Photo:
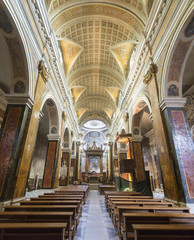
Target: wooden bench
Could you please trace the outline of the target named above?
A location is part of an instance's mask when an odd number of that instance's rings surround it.
[[[21,205],[19,206],[13,205],[9,206],[5,206],[4,211],[36,211],[36,212],[40,211],[45,211],[50,212],[48,211],[57,212],[59,211],[64,212],[73,212],[73,224],[78,225],[79,219],[78,206],[76,205]]]
[[[132,224],[174,224],[172,223],[181,224],[194,224],[194,214],[188,214],[190,213],[183,214],[185,213],[180,214],[164,213],[123,213],[124,222],[122,226],[121,227],[121,233],[123,236],[123,240],[125,240],[130,239],[134,237],[134,233],[133,229]]]
[[[174,205],[173,203],[169,202],[128,202],[116,201],[112,201],[110,206],[109,207],[109,214],[112,218],[112,213],[113,215],[115,211],[115,207],[116,208],[121,205],[124,206],[135,206],[133,207],[137,206],[142,207],[146,206],[149,207],[149,206],[154,207],[154,206],[159,207],[173,207]]]
[[[123,192],[117,191],[113,192],[109,191],[105,191],[105,205],[108,212],[108,204],[109,200],[108,200],[111,196],[111,198],[115,196],[115,197],[119,198],[123,198],[123,197],[132,199],[134,198],[138,199],[136,198],[149,199],[153,199],[153,197],[151,196],[142,196],[142,194],[141,193],[133,192]]]
[[[72,234],[75,233],[76,229],[74,228],[76,227],[73,223],[73,212],[29,212],[27,211],[19,212],[15,211],[17,212],[0,212],[0,223],[13,222],[28,222],[32,223],[35,222],[39,223],[38,222],[42,223],[43,222],[47,223],[62,222],[66,222],[67,224],[65,235],[65,237],[69,239],[69,240],[72,239]]]
[[[109,213],[112,203],[112,202],[116,201],[123,202],[123,206],[125,203],[132,202],[164,202],[164,200],[162,199],[148,199],[136,198],[138,199],[134,198],[136,199],[128,198],[121,198],[113,197],[109,197],[108,200],[107,206],[107,210]]]
[[[123,216],[122,214],[127,212],[130,213],[151,213],[190,213],[190,211],[188,207],[161,207],[153,206],[135,207],[124,205],[119,205],[114,211],[114,215],[113,222],[120,236],[121,230],[121,225],[123,222]]]
[[[115,185],[98,185],[98,190],[100,194],[100,195],[104,195],[105,193],[103,192],[108,191],[115,191]]]
[[[6,239],[7,240],[64,240],[65,238],[65,230],[67,226],[67,223],[0,223],[0,239],[2,240]]]
[[[156,225],[150,224],[143,225],[145,224],[135,224],[131,225],[133,226],[135,236],[135,240],[179,240],[177,239],[184,240],[193,240],[194,238],[194,226],[192,225],[188,225],[168,224],[160,224]]]
[[[79,200],[55,200],[49,201],[51,200],[46,201],[47,200],[43,201],[22,201],[21,200],[20,205],[77,205],[78,209],[78,212],[80,216],[82,212],[82,205]]]

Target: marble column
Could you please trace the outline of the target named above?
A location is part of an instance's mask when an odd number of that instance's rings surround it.
[[[101,154],[100,159],[100,182],[104,181],[103,180],[103,157]]]
[[[153,63],[151,63],[148,71],[144,78],[144,83],[148,85],[151,106],[152,112],[153,122],[155,134],[156,139],[158,147],[158,156],[159,156],[162,173],[164,186],[165,195],[167,199],[174,200],[175,202],[179,201],[178,185],[177,184],[174,168],[170,152],[168,145],[167,136],[165,130],[165,126],[162,118],[161,111],[159,107],[158,92],[156,77],[156,67]]]
[[[48,136],[48,144],[46,158],[44,171],[43,182],[43,189],[51,189],[54,187],[55,177],[58,179],[58,176],[56,176],[58,155],[58,151],[60,136],[58,135],[53,134],[49,135]]]
[[[89,168],[88,170],[89,164],[89,157],[90,156],[86,155],[86,159],[85,170],[85,177],[84,181],[87,182],[88,182],[88,174]]]
[[[136,173],[136,181],[141,181],[145,180],[145,171],[143,158],[141,142],[142,138],[141,135],[139,138],[135,137],[130,138],[132,139],[133,147],[133,154],[135,162],[136,168],[135,175]]]
[[[160,105],[162,110],[167,129],[169,143],[169,147],[171,152],[171,156],[173,160],[178,184],[179,195],[180,197],[180,202],[187,203],[194,203],[194,145],[190,129],[185,110],[184,106],[186,99],[182,98],[172,98],[168,99],[164,99]]]
[[[111,142],[109,142],[109,179],[112,183],[113,179],[113,143]]]
[[[76,152],[75,167],[75,181],[78,181],[79,168],[80,154],[79,147],[80,149],[80,143],[78,140],[76,143]]]
[[[41,59],[38,69],[39,73],[38,72],[38,77],[36,85],[34,101],[34,106],[33,104],[32,112],[30,118],[29,126],[27,129],[25,141],[20,158],[20,162],[18,168],[17,167],[16,180],[15,182],[13,198],[19,198],[23,196],[24,196],[26,189],[26,185],[28,178],[29,171],[35,143],[38,128],[39,122],[39,114],[41,109],[41,105],[43,100],[43,95],[46,82],[49,80],[49,75],[44,65],[44,63]]]
[[[62,146],[63,138],[60,138],[59,147],[58,145],[59,149],[58,152],[59,152],[58,154],[57,167],[56,171],[56,175],[53,187],[56,188],[59,186],[60,170],[61,166],[62,152]],[[64,131],[64,127],[66,119],[65,111],[63,111],[62,114],[61,129],[60,135],[63,136]],[[68,178],[67,183],[68,185],[68,182],[69,178]]]
[[[7,96],[8,104],[4,116],[0,132],[0,202],[4,202],[12,199],[14,190],[15,182],[17,174],[17,170],[19,163],[26,135],[26,129],[28,128],[31,111],[32,104],[32,100],[28,98],[24,97]]]

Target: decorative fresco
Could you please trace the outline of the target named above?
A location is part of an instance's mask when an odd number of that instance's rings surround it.
[[[169,86],[168,91],[168,96],[179,96],[179,90],[177,86],[173,84]]]
[[[77,7],[71,8],[61,14],[53,21],[52,25],[55,30],[56,30],[61,27],[64,23],[69,21],[75,18],[76,17],[82,17],[83,15],[87,16],[96,15],[102,16],[113,17],[119,21],[122,21],[128,24],[133,28],[140,34],[143,29],[143,25],[141,21],[134,15],[130,13],[130,12],[120,8],[120,9],[113,6],[107,6],[103,4],[100,4],[91,6],[93,5],[88,6],[86,5],[82,5],[82,7]]]
[[[100,173],[100,157],[98,156],[94,156],[96,157],[92,156],[90,157],[89,158],[89,172],[92,173],[93,172]]]
[[[2,130],[1,129],[2,133],[0,143],[0,184],[0,197],[2,194],[4,183],[7,173],[8,170],[11,165],[11,160],[12,152],[16,137],[18,127],[22,111],[22,107],[17,107],[13,108],[10,108],[8,111],[5,124]]]
[[[52,186],[52,180],[54,171],[55,163],[55,159],[56,147],[57,143],[56,141],[54,142],[55,141],[50,141],[48,146],[47,157],[45,167],[44,177],[43,184],[43,188],[51,188]]]
[[[178,43],[173,55],[170,66],[168,77],[168,82],[172,81],[176,81],[179,82],[180,78],[180,74],[182,66],[183,63],[186,55],[191,43],[191,41],[185,42],[181,40],[179,40],[179,43]]]
[[[190,37],[193,35],[194,35],[194,16],[186,28],[184,33],[185,37],[189,38]]]
[[[21,78],[25,79],[27,78],[26,75],[25,65],[24,61],[23,52],[20,45],[19,41],[16,37],[11,39],[10,38],[6,38],[6,41],[8,46],[12,61],[13,70],[14,74],[14,78]]]
[[[2,6],[0,4],[0,29],[3,29],[5,33],[12,33],[13,29],[13,28],[4,10]]]
[[[187,123],[185,122],[185,118],[184,114],[182,110],[172,110],[171,113],[173,124],[174,133],[173,135],[174,141],[176,145],[177,156],[178,156],[180,163],[179,161],[180,166],[181,174],[184,174],[184,178],[185,177],[189,195],[190,198],[194,198],[194,160],[194,148],[192,139],[189,134],[188,132]]]

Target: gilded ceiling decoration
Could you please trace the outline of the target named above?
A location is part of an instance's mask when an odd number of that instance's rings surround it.
[[[76,0],[72,1],[68,0],[45,0],[46,5],[52,26],[58,38],[61,47],[64,64],[64,69],[68,85],[71,90],[74,101],[74,106],[78,116],[80,123],[87,119],[103,119],[106,124],[110,125],[113,114],[116,110],[118,101],[119,94],[124,90],[130,70],[130,59],[134,49],[137,44],[140,35],[144,29],[147,18],[144,8],[144,4],[142,0],[118,0],[94,1]]]

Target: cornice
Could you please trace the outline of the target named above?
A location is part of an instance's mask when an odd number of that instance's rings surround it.
[[[33,9],[36,14],[37,22],[39,22],[39,24],[37,24],[37,28],[39,28],[42,33],[44,37],[45,43],[45,48],[46,46],[50,55],[51,60],[50,63],[53,67],[53,71],[56,75],[56,79],[60,87],[61,92],[64,100],[65,100],[67,108],[68,108],[69,117],[77,123],[77,117],[73,107],[73,102],[71,96],[69,96],[67,82],[63,80],[67,79],[65,77],[63,69],[59,61],[60,57],[59,51],[58,48],[58,43],[56,39],[53,31],[51,28],[50,24],[44,4],[44,2],[35,0],[31,0],[31,4],[32,4],[34,9]],[[79,131],[78,124],[74,124],[74,129],[78,135]]]

